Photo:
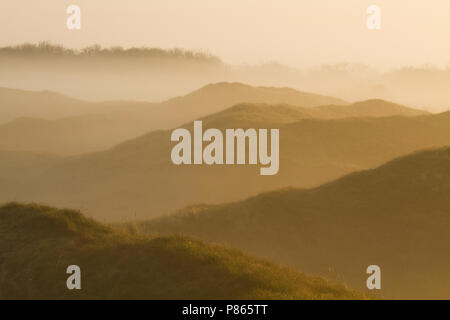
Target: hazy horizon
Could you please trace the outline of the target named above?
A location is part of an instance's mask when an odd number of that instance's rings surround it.
[[[154,0],[150,3],[134,0],[121,4],[104,0],[90,1],[83,0],[73,1],[44,0],[37,3],[5,0],[0,5],[0,28],[8,31],[0,40],[0,46],[10,46],[28,42],[50,41],[69,47],[80,48],[97,43],[107,47],[119,45],[126,48],[144,46],[165,48],[181,48],[204,51],[220,57],[225,63],[238,65],[277,62],[287,66],[301,68],[346,62],[367,65],[384,70],[404,66],[421,66],[431,64],[443,69],[450,64],[450,44],[446,39],[445,30],[450,30],[448,15],[450,4],[447,0],[434,0],[432,6],[427,2],[416,0],[411,1],[401,0],[393,2],[385,0],[371,1],[361,1],[349,0],[344,3],[328,0],[320,0],[312,2],[302,2],[290,0],[257,2],[252,0],[211,2],[203,0],[193,0],[188,3],[179,0],[167,1]],[[366,10],[370,4],[377,4],[382,10],[382,30],[368,30],[366,26],[367,15]],[[81,30],[68,31],[65,24],[67,18],[66,9],[71,3],[81,7]]]

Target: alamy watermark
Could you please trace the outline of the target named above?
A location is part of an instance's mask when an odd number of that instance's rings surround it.
[[[270,156],[268,149],[268,129],[246,129],[225,129],[225,145],[222,131],[212,128],[208,129],[203,133],[202,121],[194,121],[194,132],[193,143],[190,131],[184,128],[179,128],[174,130],[171,135],[171,142],[177,141],[178,142],[173,148],[171,154],[171,160],[176,165],[206,164],[211,165],[215,164],[222,165],[222,164],[231,165],[235,164],[240,165],[246,164],[247,155],[248,157],[248,164],[255,165],[259,163],[267,167],[260,168],[260,175],[274,175],[278,173],[279,169],[279,129],[270,129]],[[203,142],[208,142],[210,143],[203,148]],[[192,143],[193,145],[193,158],[192,155]],[[248,155],[246,151],[248,148]]]
[[[66,12],[69,16],[66,21],[66,25],[69,30],[80,30],[81,28],[81,10],[79,6],[75,5],[71,5],[67,7]]]
[[[81,290],[81,270],[79,266],[77,265],[71,265],[67,267],[66,272],[66,273],[71,275],[66,279],[66,285],[69,290]]]
[[[69,30],[81,30],[81,9],[78,5],[72,4],[67,7],[66,12],[69,16],[66,21],[66,25]],[[366,21],[366,25],[369,30],[381,30],[381,10],[380,6],[376,5],[370,5],[366,10],[366,12],[369,16]]]
[[[381,288],[381,268],[377,265],[371,265],[367,267],[366,273],[370,275],[366,281],[366,285],[369,290],[375,290],[373,289],[380,290]]]
[[[367,8],[366,12],[369,16],[366,21],[366,25],[369,30],[380,30],[381,28],[381,8],[377,5],[371,5]]]

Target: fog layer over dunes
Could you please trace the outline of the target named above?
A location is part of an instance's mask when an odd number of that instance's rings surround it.
[[[102,48],[96,44],[78,51],[43,42],[35,45],[27,44],[15,47],[0,48],[0,86],[39,90],[52,90],[83,99],[106,100],[141,100],[159,102],[174,96],[183,95],[209,83],[225,81],[242,82],[259,86],[288,86],[293,88],[335,96],[351,101],[379,98],[394,101],[430,111],[441,111],[450,109],[450,69],[442,69],[431,66],[402,66],[386,71],[380,71],[365,65],[346,63],[306,68],[300,65],[296,68],[288,67],[274,62],[260,65],[229,65],[221,61],[220,58],[207,53],[179,49],[165,50],[157,48]]]

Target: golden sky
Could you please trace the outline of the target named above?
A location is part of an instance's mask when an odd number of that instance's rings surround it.
[[[237,64],[275,61],[294,66],[306,66],[347,61],[365,63],[379,67],[388,67],[402,65],[421,65],[427,63],[444,66],[450,62],[450,0],[248,0],[41,0],[37,1],[23,0],[1,0],[0,5],[0,46],[47,40],[73,47],[80,47],[96,43],[108,46],[114,45],[131,46],[153,46],[165,48],[179,47],[206,50],[221,57],[224,61]],[[66,28],[66,9],[71,3],[81,6],[82,30],[70,31]],[[367,7],[372,4],[380,5],[382,12],[382,29],[375,31],[366,28]]]

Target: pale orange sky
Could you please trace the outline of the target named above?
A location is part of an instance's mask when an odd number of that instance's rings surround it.
[[[221,57],[224,61],[235,64],[274,61],[300,67],[346,61],[364,63],[379,67],[389,67],[401,65],[419,65],[430,63],[441,67],[450,63],[450,0],[232,0],[128,0],[124,1],[102,0],[1,0],[0,5],[0,46],[47,40],[76,48],[96,43],[106,46],[121,45],[125,47],[136,46],[152,46],[166,48],[177,47],[206,50]],[[82,12],[82,28],[78,31],[69,31],[66,27],[66,7],[71,4],[80,5]],[[382,10],[382,30],[371,31],[366,28],[366,8],[372,4],[378,4]]]

